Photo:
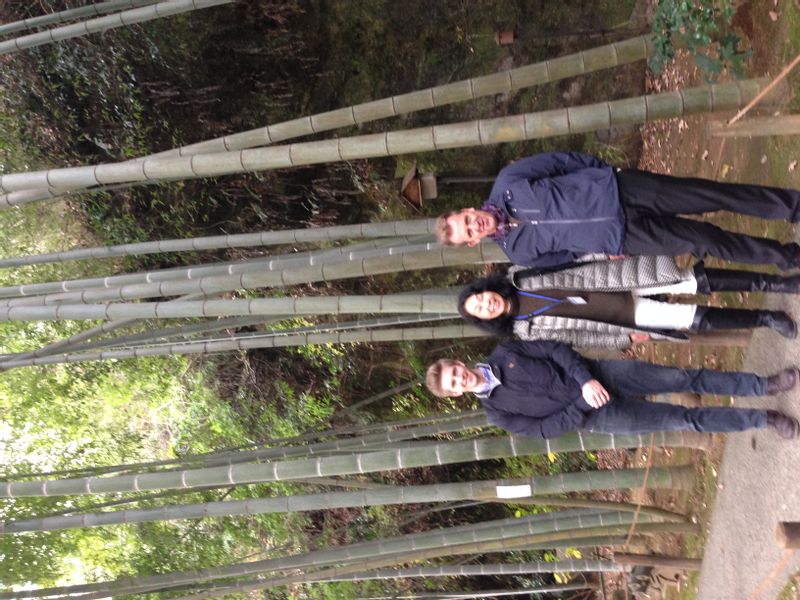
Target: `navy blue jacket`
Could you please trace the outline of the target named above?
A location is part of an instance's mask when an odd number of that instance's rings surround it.
[[[510,228],[506,236],[498,242],[513,264],[535,267],[547,267],[574,262],[576,258],[587,254],[600,253],[615,255],[623,254],[623,246],[625,221],[613,168],[591,155],[569,152],[555,152],[532,156],[515,162],[499,172],[487,202],[506,212],[511,218],[522,221],[518,226]]]
[[[501,382],[488,397],[481,400],[491,423],[513,433],[539,438],[551,438],[583,427],[588,413],[594,410],[583,400],[581,388],[586,382],[594,378],[585,359],[564,343],[540,341],[533,342],[513,341],[502,343],[495,348],[488,361],[495,375]]]

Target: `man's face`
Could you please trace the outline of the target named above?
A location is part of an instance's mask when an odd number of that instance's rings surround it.
[[[507,311],[509,305],[507,300],[497,292],[491,291],[486,291],[468,296],[464,303],[464,310],[469,314],[481,320],[491,320],[501,316]]]
[[[495,232],[497,225],[494,215],[487,212],[473,208],[466,208],[446,218],[449,232],[448,238],[455,245],[463,245],[474,246],[483,238]]]
[[[441,373],[440,385],[442,389],[448,396],[453,397],[460,396],[465,392],[472,391],[479,388],[482,382],[479,376],[474,370],[470,369],[461,361],[453,361],[443,366]]]

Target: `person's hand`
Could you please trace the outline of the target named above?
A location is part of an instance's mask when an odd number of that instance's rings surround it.
[[[586,402],[593,408],[598,409],[605,405],[610,399],[610,394],[598,380],[592,379],[585,383],[582,387],[582,395]]]
[[[611,260],[619,260],[625,258],[625,255],[608,255],[608,259]]]
[[[646,333],[633,333],[629,335],[632,344],[643,343],[647,342],[651,340],[651,336]]]

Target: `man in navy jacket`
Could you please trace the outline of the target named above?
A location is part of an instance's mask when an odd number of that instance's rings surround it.
[[[515,341],[501,343],[491,354],[487,363],[469,369],[462,361],[443,359],[432,364],[427,371],[426,384],[433,393],[441,397],[459,396],[464,392],[474,392],[481,400],[490,422],[510,432],[537,438],[550,438],[578,429],[614,433],[636,433],[669,430],[691,430],[703,432],[729,432],[757,428],[769,428],[785,439],[797,438],[800,427],[796,419],[774,410],[712,407],[689,408],[665,403],[645,401],[641,396],[658,393],[689,392],[743,396],[773,395],[794,388],[798,379],[797,369],[786,369],[770,377],[763,377],[750,373],[678,369],[630,360],[587,360],[568,346],[557,342],[531,342]]]
[[[680,178],[634,170],[616,170],[594,156],[570,152],[554,152],[520,159],[499,172],[487,202],[479,209],[470,208],[442,215],[437,222],[437,237],[441,243],[449,245],[474,245],[487,235],[498,243],[514,264],[535,267],[550,267],[573,262],[583,256],[592,254],[621,255],[675,255],[691,253],[701,258],[708,255],[736,262],[778,265],[782,270],[800,266],[800,246],[723,230],[713,224],[674,216],[678,214],[696,214],[724,210],[765,218],[797,222],[800,218],[800,191],[752,185],[734,184],[694,178]]]

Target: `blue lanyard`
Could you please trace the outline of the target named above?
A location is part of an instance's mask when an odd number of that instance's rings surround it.
[[[516,294],[548,301],[551,303],[530,313],[513,317],[514,320],[524,320],[534,316],[537,316],[564,302],[564,299],[553,298],[545,295],[521,290],[517,290]]]

